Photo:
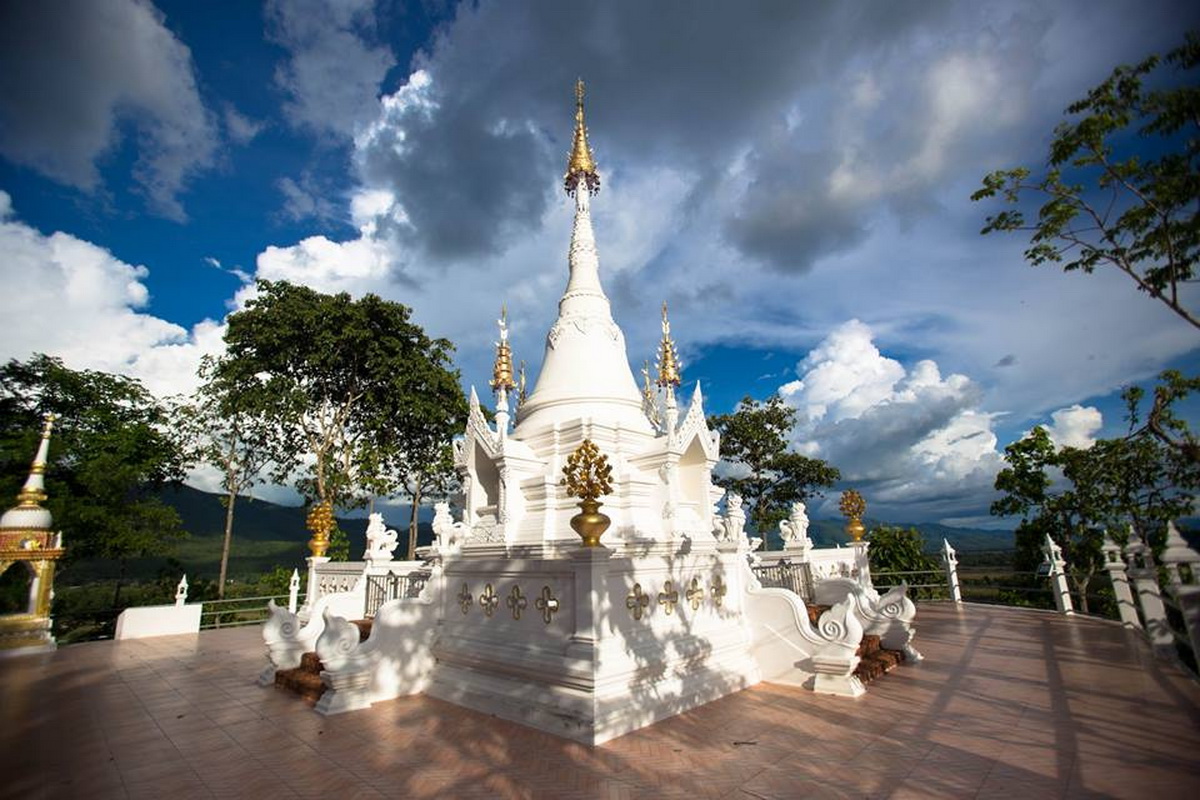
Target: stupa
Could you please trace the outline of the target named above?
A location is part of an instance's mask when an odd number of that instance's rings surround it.
[[[319,657],[323,688],[316,710],[333,714],[417,691],[593,745],[765,680],[803,685],[818,691],[853,696],[864,691],[854,672],[864,629],[874,629],[895,647],[909,647],[913,606],[901,591],[882,598],[854,577],[835,577],[823,587],[828,609],[814,622],[801,596],[784,588],[764,588],[752,570],[739,500],[731,497],[722,516],[715,511],[724,493],[711,482],[720,438],[708,428],[699,384],[683,409],[675,396],[682,376],[664,304],[656,379],[639,390],[603,285],[589,207],[601,188],[584,118],[584,86],[576,85],[575,128],[563,186],[575,209],[566,283],[533,390],[511,416],[512,354],[502,313],[493,380],[496,422],[489,424],[473,388],[466,431],[453,447],[462,486],[462,517],[455,521],[443,503],[433,524],[437,538],[423,565],[397,561],[390,570],[422,575],[418,596],[392,598],[377,608],[365,642],[360,634],[364,584],[310,597],[299,615],[273,606],[264,630],[270,662],[263,683],[279,670],[297,669],[307,650]]]
[[[0,615],[0,655],[30,654],[55,650],[56,643],[51,631],[52,624],[51,611],[55,565],[64,553],[61,533],[52,531],[52,513],[41,504],[46,501],[45,478],[50,437],[54,420],[53,415],[46,415],[41,439],[28,476],[17,497],[17,504],[0,516],[0,575],[11,569],[27,569],[29,581],[28,601],[25,610],[16,613]]]

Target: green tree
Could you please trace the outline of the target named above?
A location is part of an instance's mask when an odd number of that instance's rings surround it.
[[[13,497],[24,478],[40,432],[42,415],[53,412],[58,418],[51,444],[47,475],[48,506],[68,548],[68,559],[101,558],[118,560],[122,574],[114,589],[113,605],[118,607],[128,559],[167,552],[174,540],[184,535],[178,513],[155,496],[163,487],[183,480],[188,461],[182,442],[168,418],[166,409],[135,379],[93,371],[71,371],[58,359],[38,354],[24,363],[13,359],[0,368],[0,471],[5,495]]]
[[[1038,179],[1025,167],[994,172],[986,176],[972,200],[999,196],[1012,206],[1037,197],[1043,203],[1033,222],[1019,209],[1007,210],[988,218],[982,232],[1025,231],[1033,233],[1025,255],[1030,264],[1062,263],[1064,270],[1090,273],[1100,266],[1112,266],[1132,279],[1140,291],[1161,302],[1192,325],[1200,329],[1200,316],[1188,306],[1183,287],[1195,279],[1200,246],[1200,105],[1200,35],[1190,31],[1182,45],[1161,58],[1152,55],[1134,66],[1118,66],[1110,77],[1065,111],[1072,118],[1055,128],[1045,174]],[[1127,154],[1129,141],[1135,136],[1147,145],[1137,154]]]
[[[429,338],[410,318],[410,308],[369,294],[355,301],[347,294],[327,295],[287,283],[259,281],[257,296],[246,303],[245,309],[230,315],[226,336],[227,354],[213,374],[236,392],[238,401],[278,430],[272,449],[273,479],[284,482],[292,479],[306,499],[348,509],[363,505],[370,496],[394,494],[423,455],[422,443],[431,440],[448,441],[466,418],[466,406],[450,356],[454,348],[448,340]]]
[[[721,457],[733,467],[733,474],[714,478],[718,485],[743,497],[751,506],[748,517],[757,532],[764,535],[786,517],[792,502],[804,502],[821,495],[821,489],[830,487],[841,478],[840,471],[821,460],[810,458],[788,450],[788,436],[794,426],[796,410],[785,405],[777,395],[762,403],[745,396],[732,414],[709,416],[708,425],[721,434]]]
[[[940,569],[940,562],[933,556],[926,552],[926,543],[922,534],[915,528],[905,528],[893,526],[879,526],[871,530],[867,536],[871,546],[868,551],[872,573],[935,571]]]
[[[217,592],[218,599],[224,599],[233,530],[236,500],[257,485],[268,462],[279,429],[266,418],[255,414],[249,397],[217,375],[218,362],[207,356],[202,361],[198,374],[203,382],[190,400],[177,408],[176,417],[196,460],[212,466],[220,474],[226,513]]]

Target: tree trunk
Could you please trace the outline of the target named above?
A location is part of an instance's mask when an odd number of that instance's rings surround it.
[[[422,491],[422,486],[418,483],[415,487],[412,496],[412,504],[410,518],[407,560],[414,560],[417,539],[418,527],[418,514]]]
[[[218,590],[218,599],[224,599],[228,562],[230,550],[234,513],[234,507],[237,495],[235,492],[228,492],[227,497],[227,506],[222,554],[220,564]]]
[[[120,594],[126,574],[126,558],[119,558],[119,575],[116,584],[112,604],[114,610],[119,609]]]

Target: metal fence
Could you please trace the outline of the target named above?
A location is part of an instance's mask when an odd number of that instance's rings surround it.
[[[418,597],[430,578],[430,571],[421,570],[400,575],[390,572],[385,575],[368,575],[366,579],[365,618],[373,618],[380,607],[385,603],[398,598],[414,598]]]
[[[950,599],[950,587],[946,571],[942,569],[935,570],[871,572],[871,578],[875,589],[882,594],[903,583],[907,583],[909,599]]]
[[[286,608],[289,601],[289,594],[231,598],[216,600],[202,601],[200,630],[233,627],[262,623],[268,616],[267,602],[271,600]],[[299,601],[302,602],[302,594]]]
[[[796,564],[784,560],[774,564],[753,566],[752,571],[764,587],[789,589],[798,595],[807,603],[813,602],[812,578],[810,566],[806,563]]]

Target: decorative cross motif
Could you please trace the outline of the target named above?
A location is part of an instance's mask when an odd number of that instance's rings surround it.
[[[642,591],[640,583],[635,583],[630,594],[626,597],[626,607],[629,609],[634,620],[640,620],[645,612],[650,603],[650,597]]]
[[[679,601],[679,595],[678,591],[673,589],[673,581],[666,581],[663,587],[663,591],[658,594],[658,604],[665,606],[665,613],[671,615]]]
[[[713,580],[711,589],[714,600],[718,607],[722,605],[722,601],[728,590],[727,586],[723,581],[719,574]]]
[[[693,611],[697,611],[699,608],[703,599],[704,591],[700,584],[699,579],[694,577],[691,581],[685,595]]]
[[[514,620],[519,620],[522,612],[527,606],[528,602],[526,597],[522,595],[519,585],[514,584],[511,592],[508,598],[506,598],[506,605],[510,610]]]
[[[469,611],[473,601],[473,597],[469,590],[468,584],[464,582],[460,591],[457,597],[459,603],[460,609],[465,616]]]
[[[553,597],[549,586],[544,586],[539,597],[535,601],[535,606],[541,613],[544,622],[548,625],[551,623],[553,614],[559,610],[560,604],[558,599]]]
[[[479,598],[479,603],[483,609],[486,616],[490,618],[494,612],[499,603],[499,597],[495,592],[491,583],[487,583],[484,591]]]

